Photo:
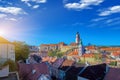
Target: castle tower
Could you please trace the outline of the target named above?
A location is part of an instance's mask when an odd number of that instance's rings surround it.
[[[77,32],[76,35],[76,42],[78,45],[78,55],[80,56],[84,53],[83,50],[84,50],[83,47],[82,40],[80,38],[79,32]]]
[[[83,55],[84,51],[82,50],[84,50],[82,42],[82,40],[80,40],[80,42],[78,46],[78,55],[81,56]]]
[[[80,38],[79,31],[78,33],[77,31],[76,36],[75,42],[78,44],[79,44]]]

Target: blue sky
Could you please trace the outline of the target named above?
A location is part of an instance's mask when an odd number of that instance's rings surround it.
[[[75,40],[75,36],[76,32],[79,32],[83,42],[85,46],[89,43],[99,45],[120,45],[120,0],[0,0],[0,35],[4,36],[10,40],[17,40],[24,41],[29,44],[32,45],[39,45],[42,43],[55,43],[64,42],[69,44],[70,42],[74,42]]]

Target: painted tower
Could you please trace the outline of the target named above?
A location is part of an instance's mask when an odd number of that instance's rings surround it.
[[[82,45],[82,40],[80,40],[78,47],[78,55],[81,56],[82,56],[84,52],[83,43]]]
[[[75,40],[77,44],[79,44],[80,38],[79,32],[77,32],[76,35],[76,40]]]
[[[84,53],[83,50],[84,50],[83,47],[82,40],[80,38],[79,32],[77,32],[76,35],[76,42],[78,45],[78,55],[80,56]]]

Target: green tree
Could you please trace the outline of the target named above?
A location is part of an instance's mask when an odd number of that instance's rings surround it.
[[[109,65],[113,66],[117,66],[117,61],[112,61],[112,63],[111,61]]]
[[[94,57],[95,61],[102,61],[101,56],[101,54],[99,53],[94,53]]]
[[[19,41],[16,41],[12,43],[15,45],[15,57],[16,61],[20,60],[24,60],[28,57],[29,53],[29,46],[24,42]]]
[[[55,57],[55,56],[60,57],[62,57],[64,53],[59,50],[51,50],[48,52],[48,56]]]
[[[17,69],[16,63],[15,62],[11,60],[8,60],[2,65],[5,66],[9,65],[9,68],[10,72],[16,71]]]
[[[48,51],[48,56],[54,57],[56,55],[54,51],[53,50],[49,50],[51,51]]]

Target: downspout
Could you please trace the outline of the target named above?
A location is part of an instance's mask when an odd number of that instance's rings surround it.
[[[6,56],[7,59],[6,60],[8,61],[8,44],[6,42],[6,46],[5,44],[6,48],[7,52],[6,50],[7,53],[7,58]]]

